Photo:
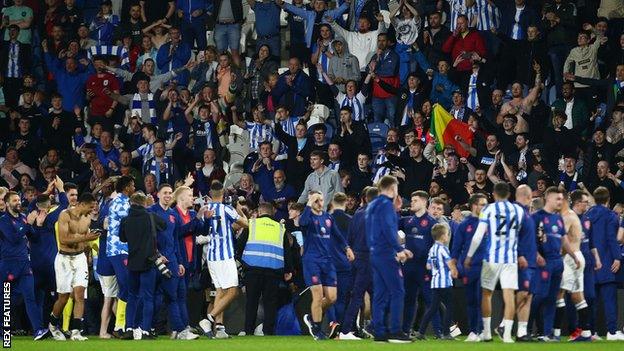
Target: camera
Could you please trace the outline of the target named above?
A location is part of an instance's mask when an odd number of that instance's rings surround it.
[[[168,268],[165,262],[165,257],[161,255],[162,256],[158,256],[154,262],[154,264],[162,276],[166,277],[167,279],[172,278],[172,273]]]

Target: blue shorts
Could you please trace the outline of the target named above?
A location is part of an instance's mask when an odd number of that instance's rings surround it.
[[[330,259],[316,258],[306,258],[304,257],[302,261],[303,265],[303,269],[304,279],[307,286],[318,285],[336,287],[337,285],[337,274],[334,266]]]
[[[101,276],[111,276],[115,275],[115,271],[112,263],[106,254],[105,251],[102,255],[98,255],[97,265],[96,270],[97,274]]]
[[[551,284],[555,284],[559,285],[560,283],[563,271],[563,263],[561,259],[551,262],[547,262],[546,266],[537,268],[531,282],[531,291],[534,295],[538,295],[542,297],[547,297],[551,288]]]
[[[526,291],[530,293],[533,293],[533,286],[532,281],[533,277],[535,274],[535,268],[531,267],[529,267],[525,269],[519,269],[518,272],[518,290],[521,291]]]

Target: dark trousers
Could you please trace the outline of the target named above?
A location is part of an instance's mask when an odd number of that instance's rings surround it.
[[[417,304],[419,296],[422,296],[422,300],[427,307],[432,304],[432,295],[430,285],[430,280],[429,273],[425,270],[425,266],[419,264],[415,265],[407,263],[408,265],[403,266],[403,270],[405,294],[405,306],[403,312],[403,320],[402,331],[409,334],[415,322],[417,311]],[[432,318],[435,335],[441,332],[440,313],[435,313]]]
[[[333,305],[329,307],[326,314],[329,321],[342,322],[344,317],[348,302],[350,298],[350,294],[352,289],[353,279],[352,271],[351,270],[347,271],[337,271],[337,297],[336,301]]]
[[[206,31],[206,27],[205,23],[204,16],[197,17],[199,18],[194,18],[192,22],[185,20],[181,21],[182,36],[182,40],[190,45],[191,48],[195,47],[200,50],[204,50],[207,46]],[[197,42],[197,46],[195,46],[195,42]]]
[[[374,290],[372,304],[372,320],[375,337],[385,337],[388,333],[395,334],[401,331],[405,293],[402,273],[399,265],[395,258],[391,256],[381,257],[371,257],[371,264],[373,275],[373,286]]]
[[[443,313],[442,324],[442,334],[447,336],[450,332],[450,320],[452,317],[452,288],[441,288],[437,289],[431,289],[432,300],[426,311],[419,328],[419,333],[424,334],[429,323],[435,314],[439,311]],[[446,311],[442,312],[442,305],[446,306]]]
[[[126,328],[133,328],[141,327],[142,330],[149,331],[152,325],[154,308],[154,298],[156,286],[157,270],[153,268],[143,272],[129,271],[128,280],[128,294],[129,298],[127,303],[126,312]],[[142,309],[139,314],[138,308],[142,303]],[[137,318],[139,316],[142,318]]]
[[[355,320],[364,302],[364,296],[367,291],[372,297],[372,275],[370,265],[368,259],[360,259],[356,258],[353,264],[353,286],[350,299],[344,315],[342,332],[347,333],[355,330]]]
[[[274,335],[277,312],[277,297],[278,289],[281,278],[276,272],[257,270],[252,270],[245,272],[246,303],[245,312],[245,331],[247,335],[253,335],[256,325],[257,314],[260,297],[262,297],[263,301],[264,314],[263,331],[264,335]]]

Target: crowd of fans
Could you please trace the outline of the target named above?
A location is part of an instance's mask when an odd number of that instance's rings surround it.
[[[624,195],[624,4],[617,0],[588,1],[562,0],[346,0],[337,3],[272,0],[221,0],[149,1],[5,0],[2,8],[4,40],[0,46],[0,186],[19,194],[24,211],[43,194],[58,200],[58,179],[75,185],[78,193],[91,192],[99,204],[107,204],[119,176],[131,176],[150,203],[158,203],[159,185],[191,186],[199,209],[215,180],[224,184],[226,203],[241,203],[250,218],[262,203],[271,203],[276,209],[275,218],[288,220],[291,203],[307,203],[310,192],[321,192],[327,206],[338,192],[346,193],[345,213],[355,214],[365,189],[389,173],[399,179],[399,193],[404,200],[420,189],[441,200],[447,220],[459,222],[472,194],[482,193],[491,201],[493,184],[503,180],[515,188],[528,184],[534,198],[541,198],[550,185],[569,191],[608,188],[612,206],[621,213]],[[448,145],[441,149],[430,128],[435,103],[469,126],[472,141],[456,136],[458,148]]]

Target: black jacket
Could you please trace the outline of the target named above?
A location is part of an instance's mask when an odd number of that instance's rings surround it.
[[[127,267],[129,271],[145,271],[151,268],[157,252],[156,245],[156,236],[150,220],[150,216],[152,217],[157,231],[161,231],[166,229],[166,224],[163,219],[155,215],[148,213],[144,207],[135,205],[131,205],[127,216],[121,220],[119,235],[121,242],[128,242],[128,260]]]

